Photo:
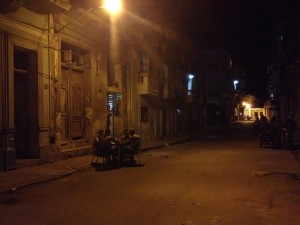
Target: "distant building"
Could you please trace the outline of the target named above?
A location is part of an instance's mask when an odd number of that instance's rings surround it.
[[[202,51],[201,63],[204,77],[205,109],[205,121],[207,126],[213,125],[217,125],[228,123],[232,121],[235,113],[234,98],[234,88],[236,88],[235,92],[236,94],[240,84],[233,83],[234,79],[232,72],[232,62],[230,57],[226,51],[220,50],[212,50],[210,51]]]
[[[246,94],[242,97],[241,108],[240,106],[241,112],[241,119],[245,119],[252,120],[260,119],[263,115],[270,119],[269,115],[268,117],[267,109],[263,107],[264,108],[258,107],[260,106],[259,101],[256,97],[256,96],[248,94]]]
[[[299,89],[300,85],[300,38],[299,34],[300,30],[299,24],[300,16],[300,2],[296,0],[282,0],[280,1],[275,1],[271,6],[273,43],[273,47],[272,52],[273,58],[268,69],[269,81],[268,85],[269,99],[269,107],[273,112],[273,114],[278,114],[279,121],[284,122],[289,115],[293,115],[299,127],[300,123],[300,104],[299,99],[300,93]]]

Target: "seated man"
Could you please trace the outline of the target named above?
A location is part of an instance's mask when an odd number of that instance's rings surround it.
[[[140,143],[140,139],[138,135],[136,134],[134,129],[129,129],[128,134],[125,132],[123,137],[121,141],[120,142],[122,155],[122,159],[129,158],[131,162],[134,162],[134,155],[137,154],[138,149],[139,151]],[[122,140],[122,144],[121,142]]]
[[[140,139],[139,135],[136,134],[134,129],[129,129],[129,143],[130,147],[136,149],[140,147]]]
[[[119,139],[119,141],[118,139],[120,145],[122,146],[126,146],[129,142],[129,134],[128,129],[124,129],[123,134]]]
[[[98,133],[97,137],[94,139],[94,143],[93,143],[95,150],[94,155],[100,156],[105,158],[105,162],[106,166],[110,161],[111,153],[111,151],[109,139],[105,137],[105,135],[104,130],[99,130]]]

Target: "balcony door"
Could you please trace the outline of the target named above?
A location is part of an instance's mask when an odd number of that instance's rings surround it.
[[[61,96],[61,111],[62,123],[61,127],[62,141],[70,141],[79,140],[83,138],[83,129],[84,131],[83,122],[84,111],[83,106],[83,85],[82,87],[83,79],[83,72],[70,69],[66,69],[62,68]]]

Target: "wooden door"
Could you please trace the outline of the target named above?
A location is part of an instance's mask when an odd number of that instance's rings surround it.
[[[83,90],[82,86],[83,80],[82,81],[83,76],[83,72],[72,71],[71,82],[70,81],[71,87],[71,91],[72,89],[71,96],[71,139],[73,140],[77,140],[82,138],[83,134]]]

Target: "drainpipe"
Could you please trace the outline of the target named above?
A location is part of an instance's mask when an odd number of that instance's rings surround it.
[[[132,57],[131,50],[129,51],[130,63],[130,70],[129,74],[130,78],[129,86],[130,94],[130,99],[129,108],[130,108],[129,112],[132,112],[133,108],[132,106],[133,98],[133,92],[132,88],[133,84],[133,62]],[[127,113],[128,115],[128,123],[129,127],[132,127],[133,123],[132,125],[132,114]]]
[[[3,100],[3,108],[2,112],[3,118],[3,171],[6,171],[7,169],[7,128],[8,122],[7,124],[8,116],[7,112],[8,108],[8,103],[6,93],[8,85],[7,78],[7,73],[4,73],[4,80],[3,84],[4,88],[2,88]]]
[[[3,171],[7,171],[7,136],[8,116],[8,93],[7,95],[8,87],[8,63],[7,59],[8,51],[8,42],[7,35],[3,34],[1,39],[1,43],[3,51],[4,58],[2,62],[1,63],[4,68],[3,75],[2,73],[2,78],[3,80],[1,89],[2,91],[2,117],[3,133],[2,138],[3,148]]]
[[[50,32],[51,21],[50,14],[48,14],[48,39],[47,37],[48,45],[48,71],[49,81],[48,79],[49,91],[48,101],[49,107],[48,113],[49,127],[49,134],[50,138],[52,138],[51,135],[52,135],[51,120],[51,74],[50,69],[51,71],[51,67],[50,62],[51,64],[50,58],[51,54],[50,49],[50,40],[51,30]]]

